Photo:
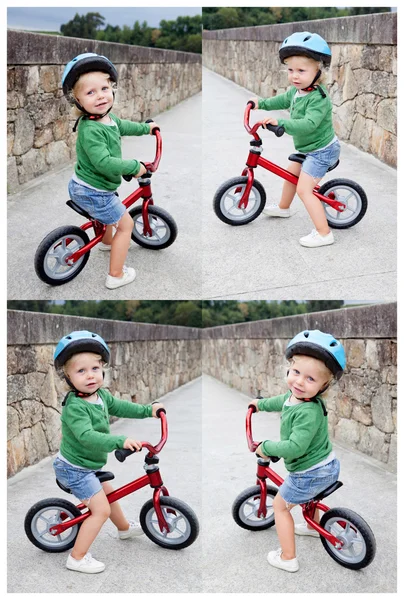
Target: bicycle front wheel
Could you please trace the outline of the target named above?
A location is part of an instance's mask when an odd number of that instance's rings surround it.
[[[260,504],[260,499],[261,489],[259,485],[248,488],[240,493],[233,503],[232,514],[235,521],[240,527],[253,531],[265,530],[271,527],[275,524],[275,520],[273,506],[273,501],[279,490],[267,485],[266,506],[266,517],[262,516],[258,517],[258,511]]]
[[[150,227],[152,232],[151,236],[144,234],[144,228],[142,211],[142,207],[136,207],[128,212],[133,220],[134,225],[131,237],[134,242],[145,248],[153,250],[160,250],[169,247],[175,240],[177,236],[178,230],[176,223],[169,213],[163,209],[153,205],[149,205],[148,210]]]
[[[144,532],[148,538],[158,545],[164,548],[178,550],[190,546],[196,539],[199,532],[199,525],[198,520],[193,510],[184,502],[170,496],[165,497],[160,496],[160,505],[165,519],[169,527],[169,532],[161,532],[159,525],[157,515],[155,511],[153,501],[149,500],[143,506],[140,513],[140,523]]]
[[[266,203],[266,195],[265,190],[261,183],[255,179],[252,185],[246,208],[239,208],[239,203],[246,188],[247,180],[247,176],[241,176],[229,180],[222,184],[216,192],[213,202],[213,208],[215,213],[220,220],[227,224],[238,226],[250,223],[260,215]]]

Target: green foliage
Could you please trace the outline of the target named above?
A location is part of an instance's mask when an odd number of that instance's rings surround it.
[[[61,26],[61,33],[66,36],[93,39],[103,41],[176,50],[198,53],[202,53],[202,19],[201,15],[179,17],[175,20],[161,20],[159,28],[149,27],[146,20],[141,23],[136,19],[132,27],[125,25],[121,27],[108,24],[104,26],[105,18],[98,13],[88,13],[80,17],[77,13],[72,20]]]
[[[279,23],[295,22],[328,18],[384,12],[389,12],[389,8],[383,7],[378,8],[374,7],[367,8],[361,7],[341,8],[331,7],[259,7],[202,7],[202,21],[204,29],[209,30],[263,25]]]

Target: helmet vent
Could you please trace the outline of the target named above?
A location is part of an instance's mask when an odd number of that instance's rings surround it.
[[[334,341],[330,343],[330,346],[333,347],[337,346],[337,342],[335,341]]]
[[[72,339],[71,336],[66,336],[66,340],[67,339],[71,340]]]
[[[309,337],[309,333],[310,332],[306,331],[305,330],[304,335],[307,339]]]
[[[305,42],[309,40],[310,38],[311,40],[311,35],[307,36],[306,36],[303,41]]]

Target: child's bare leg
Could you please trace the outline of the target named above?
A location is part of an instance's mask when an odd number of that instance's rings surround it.
[[[107,225],[105,233],[102,239],[102,242],[107,245],[112,245],[113,233],[114,226],[112,225]]]
[[[133,221],[128,212],[125,212],[117,225],[117,230],[112,239],[109,274],[114,277],[122,277],[123,273],[122,269],[126,258],[130,243],[131,235],[133,228]]]
[[[322,178],[314,178],[303,171],[300,175],[297,187],[297,193],[303,202],[311,218],[318,233],[323,236],[327,235],[330,231],[323,206],[320,201],[313,193],[313,189],[320,180]]]
[[[320,512],[317,508],[315,511],[314,518],[313,520],[317,523],[321,522],[320,521]],[[308,529],[315,529],[308,524],[310,523],[306,523]]]
[[[71,556],[76,560],[80,560],[85,556],[100,530],[103,525],[110,515],[111,509],[107,499],[103,490],[101,490],[88,501],[90,502],[83,501],[89,508],[92,514],[82,523],[72,551]]]
[[[129,527],[129,523],[125,516],[119,503],[117,501],[111,504],[110,503],[111,512],[109,517],[111,521],[112,521],[119,531],[126,531]],[[108,482],[103,482],[102,485],[104,491],[106,495],[114,491],[113,486]]]
[[[273,506],[275,514],[275,524],[282,551],[281,559],[286,560],[290,560],[296,557],[294,527],[294,520],[290,513],[291,508],[296,505],[286,503],[284,499],[278,493],[274,499]]]
[[[285,180],[283,186],[281,198],[279,205],[279,208],[284,209],[288,209],[293,201],[296,191],[296,186],[288,181]],[[292,173],[299,177],[301,170],[301,164],[294,162],[290,162],[287,170]]]

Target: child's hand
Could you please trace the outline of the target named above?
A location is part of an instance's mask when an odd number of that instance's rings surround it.
[[[274,125],[272,126],[276,126],[278,125],[278,121],[274,118],[270,117],[265,119],[264,120],[263,118],[262,123],[266,125],[267,124]]]
[[[262,446],[262,444],[260,444],[257,448],[255,452],[257,454],[263,458],[268,458],[268,456],[267,455],[263,453]]]
[[[155,127],[159,127],[158,124],[153,121],[151,121],[148,123],[150,126],[150,133],[148,134],[153,135],[153,130]]]
[[[252,110],[256,110],[258,107],[258,100],[260,100],[256,97],[252,98],[251,98],[247,101],[249,102],[251,102],[249,101],[254,102],[254,106],[251,107]]]
[[[140,168],[138,173],[135,176],[135,178],[138,178],[145,174],[147,171],[147,170],[143,164],[140,164]]]
[[[256,412],[259,412],[258,401],[260,400],[256,399],[255,400],[251,400],[249,403],[249,405],[254,405],[256,409]]]
[[[156,414],[158,409],[163,408],[163,409],[165,408],[163,404],[158,402],[153,404],[152,405],[152,417],[158,418]]]
[[[126,438],[126,439],[123,446],[124,449],[129,449],[133,451],[140,451],[142,448],[141,442],[134,440],[135,439]]]

